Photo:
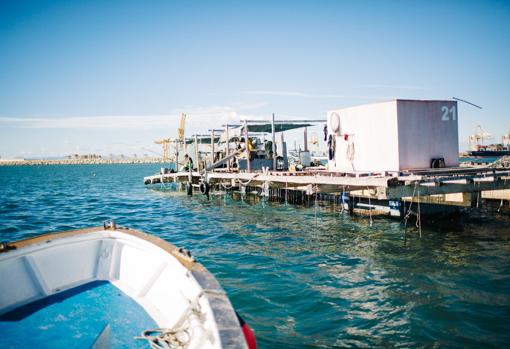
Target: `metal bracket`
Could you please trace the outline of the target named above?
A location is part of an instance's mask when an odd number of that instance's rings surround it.
[[[105,221],[103,225],[105,230],[116,230],[117,228],[115,221],[112,219],[113,220],[109,220]]]

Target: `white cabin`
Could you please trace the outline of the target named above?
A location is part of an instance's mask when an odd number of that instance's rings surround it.
[[[402,100],[398,99],[389,101],[346,108],[329,111],[327,117],[328,134],[333,140],[331,147],[335,154],[330,154],[328,162],[329,170],[343,172],[373,172],[396,171],[416,169],[425,169],[433,167],[453,167],[459,164],[458,126],[457,101],[425,100]]]

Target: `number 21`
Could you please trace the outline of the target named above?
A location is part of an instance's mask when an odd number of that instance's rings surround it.
[[[456,112],[456,106],[452,106],[451,108],[446,107],[448,106],[444,106],[441,108],[442,116],[442,121],[449,121],[450,119],[450,113],[451,115],[451,120],[456,120],[457,115]]]

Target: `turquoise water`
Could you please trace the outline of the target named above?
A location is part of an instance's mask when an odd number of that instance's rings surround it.
[[[406,236],[399,221],[378,218],[371,227],[365,217],[354,218],[324,209],[319,210],[316,225],[314,209],[266,203],[251,204],[221,196],[207,200],[202,196],[189,197],[176,193],[164,193],[144,188],[142,177],[158,171],[158,165],[114,165],[74,166],[0,167],[0,240],[14,240],[46,232],[100,225],[104,220],[114,218],[119,224],[153,233],[176,245],[189,249],[219,279],[237,310],[254,329],[260,348],[311,347],[447,347],[453,348],[507,347],[510,339],[510,219],[506,217],[466,217],[463,231],[424,230],[422,238],[411,228]]]

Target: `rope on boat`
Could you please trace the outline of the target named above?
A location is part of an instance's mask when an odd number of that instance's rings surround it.
[[[177,322],[173,328],[159,328],[146,330],[142,332],[140,336],[134,337],[136,339],[146,340],[152,349],[185,349],[189,346],[192,336],[193,329],[189,319],[194,315],[195,315],[201,323],[203,315],[199,301],[205,292],[201,292],[195,301],[188,300],[190,305],[186,311]]]
[[[142,332],[141,336],[134,338],[137,339],[143,339],[147,340],[149,344],[152,349],[174,349],[187,348],[190,340],[191,336],[189,329],[182,326],[182,327],[171,329],[167,328],[159,329],[153,329],[147,330]]]

